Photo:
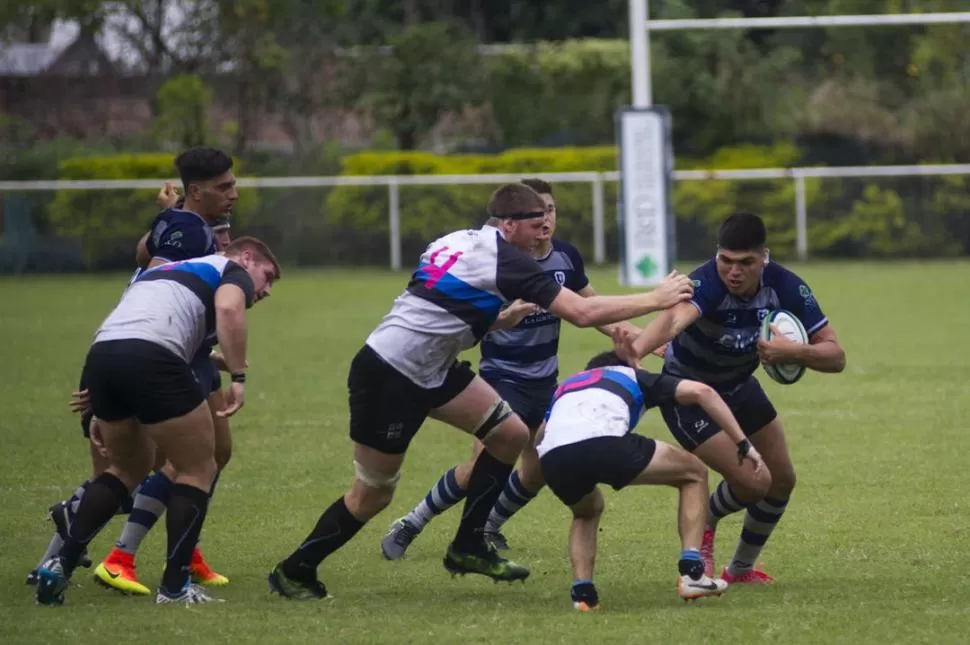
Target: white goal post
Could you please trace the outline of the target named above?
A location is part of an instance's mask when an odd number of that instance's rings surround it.
[[[885,26],[970,23],[970,12],[951,12],[871,15],[841,15],[786,17],[653,20],[649,19],[649,0],[629,0],[630,46],[633,99],[632,109],[622,110],[617,117],[617,142],[622,166],[624,137],[631,146],[631,136],[623,136],[624,124],[631,128],[635,119],[653,110],[649,37],[651,31],[730,29],[847,27],[854,26]],[[638,188],[645,178],[641,171],[636,183],[628,180],[624,190],[624,173],[621,167],[619,212],[621,231],[621,283],[633,286],[649,286],[657,283],[666,274],[675,258],[673,220],[669,202],[660,190],[649,194]],[[644,135],[637,139],[638,150],[627,150],[626,156],[644,156],[647,152],[663,149],[663,140]],[[673,167],[671,158],[653,166],[651,172],[657,173],[649,183],[656,186],[663,186],[665,182],[664,167]],[[666,248],[644,261],[645,249],[656,248],[666,241]],[[647,276],[643,270],[644,265],[652,268]],[[656,217],[644,217],[643,213],[654,213]],[[799,204],[799,210],[804,212],[805,204]],[[669,136],[658,132],[657,137]]]

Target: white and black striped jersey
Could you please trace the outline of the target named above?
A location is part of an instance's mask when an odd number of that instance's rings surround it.
[[[224,284],[235,284],[245,292],[247,308],[253,304],[254,286],[252,279],[243,267],[222,255],[209,255],[201,258],[168,263],[141,272],[124,293],[119,303],[104,321],[95,335],[94,343],[112,340],[139,339],[155,343],[173,352],[188,363],[203,344],[207,336],[215,333],[215,315],[214,296],[217,289]]]
[[[391,310],[365,342],[388,363],[421,387],[434,388],[443,384],[447,372],[461,351],[472,347],[481,340],[496,319],[503,305],[518,298],[548,309],[560,291],[561,285],[528,254],[506,242],[497,228],[485,226],[480,229],[463,230],[441,237],[427,247],[405,291],[395,300]]]

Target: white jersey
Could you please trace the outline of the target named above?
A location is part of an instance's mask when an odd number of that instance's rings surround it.
[[[459,353],[476,345],[495,321],[503,305],[519,298],[547,309],[559,293],[561,287],[552,276],[548,275],[530,255],[506,242],[497,228],[486,226],[478,230],[463,230],[441,237],[427,247],[405,291],[395,300],[391,310],[365,342],[390,365],[421,387],[432,388],[440,386]]]
[[[196,259],[169,263],[140,272],[133,280],[116,307],[103,322],[95,336],[95,343],[114,340],[139,339],[155,343],[171,351],[188,363],[201,346],[207,335],[215,332],[215,317],[214,296],[216,290],[223,284],[236,284],[246,293],[247,308],[253,303],[254,287],[251,277],[241,266],[221,255],[210,255]]]
[[[610,366],[581,372],[565,380],[555,392],[547,417],[543,439],[536,449],[540,457],[558,447],[600,437],[621,437],[632,431],[645,411],[653,407],[674,400],[675,390],[681,379],[667,375],[654,374],[624,366]]]

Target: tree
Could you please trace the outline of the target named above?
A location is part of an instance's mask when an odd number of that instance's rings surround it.
[[[376,122],[394,133],[400,150],[416,149],[421,138],[435,126],[443,115],[482,102],[483,69],[473,36],[464,27],[442,22],[432,22],[409,27],[400,34],[390,39],[390,49],[373,50],[361,59],[364,89],[357,104],[372,109]]]

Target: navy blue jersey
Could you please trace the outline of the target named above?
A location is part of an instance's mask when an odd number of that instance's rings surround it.
[[[152,222],[146,246],[150,256],[172,262],[188,260],[215,254],[217,250],[211,226],[198,214],[184,209],[170,208],[160,212]],[[208,355],[217,343],[217,337],[212,332],[198,350],[198,356]],[[139,268],[131,278],[130,284],[134,282],[144,270]]]
[[[555,382],[558,374],[558,349],[561,325],[561,318],[551,313],[543,311],[537,314],[528,316],[512,329],[489,332],[482,341],[479,371],[485,379],[538,382]],[[550,253],[545,257],[536,260],[543,271],[560,285],[578,292],[589,284],[582,257],[575,246],[554,239]]]
[[[716,260],[711,259],[691,273],[695,290],[691,303],[701,313],[700,318],[673,339],[666,352],[664,371],[677,376],[700,381],[722,390],[732,387],[746,380],[758,367],[757,345],[763,320],[773,309],[786,309],[799,318],[810,336],[826,326],[828,321],[807,284],[792,272],[773,262],[764,267],[759,290],[748,300],[731,295],[717,273]]]

